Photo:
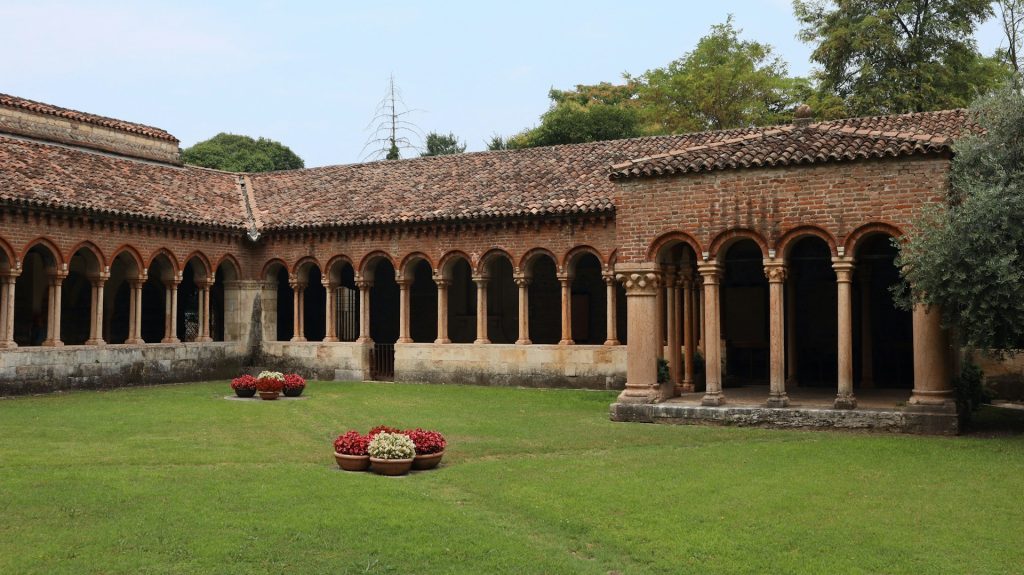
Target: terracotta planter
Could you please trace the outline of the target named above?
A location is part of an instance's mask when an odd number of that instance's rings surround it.
[[[396,476],[406,474],[411,468],[414,460],[413,458],[405,459],[381,459],[370,457],[371,469],[378,474],[388,476]]]
[[[256,389],[252,388],[240,388],[234,390],[237,397],[248,398],[254,397],[256,393]]]
[[[421,455],[417,454],[414,459],[412,469],[417,470],[428,470],[437,467],[441,460],[444,454],[444,450],[438,453]]]
[[[291,388],[285,388],[283,391],[284,395],[288,397],[297,397],[301,395],[304,390],[304,385],[303,387]]]
[[[346,471],[364,471],[368,469],[370,465],[370,459],[368,455],[353,455],[343,454],[335,452],[334,454],[338,465],[340,468]]]
[[[259,391],[260,398],[264,400],[276,400],[279,395],[279,391]]]

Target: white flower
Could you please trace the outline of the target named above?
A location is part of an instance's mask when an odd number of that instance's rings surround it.
[[[415,444],[407,435],[398,433],[379,433],[371,440],[367,451],[370,456],[377,459],[410,459],[415,457]]]

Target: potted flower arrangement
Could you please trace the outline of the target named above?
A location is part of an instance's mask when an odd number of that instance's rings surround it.
[[[376,473],[390,476],[403,475],[411,469],[415,454],[415,444],[407,435],[400,433],[379,432],[370,440],[367,450],[370,457],[371,469]]]
[[[377,435],[381,433],[404,433],[400,429],[393,427],[384,425],[380,425],[373,428],[368,432],[367,436],[370,441]]]
[[[297,374],[288,374],[284,376],[283,392],[286,397],[296,397],[300,396],[305,388],[306,382],[304,378]]]
[[[415,456],[412,468],[418,470],[434,469],[440,462],[443,456],[446,445],[446,440],[442,434],[438,432],[417,428],[406,432],[406,435],[413,441],[415,448]]]
[[[284,386],[284,376],[281,372],[263,371],[256,378],[257,382],[256,387],[262,400],[273,400],[277,398]]]
[[[367,436],[363,436],[358,432],[353,430],[339,436],[334,442],[335,456],[336,461],[340,468],[347,471],[365,471],[370,466],[370,458],[367,451],[370,440]]]
[[[257,379],[251,375],[243,375],[232,380],[231,387],[234,391],[237,397],[250,398],[256,394],[257,388]]]

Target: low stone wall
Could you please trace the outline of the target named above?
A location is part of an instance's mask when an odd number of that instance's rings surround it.
[[[0,350],[0,395],[10,395],[47,392],[72,389],[89,389],[228,378],[237,374],[242,368],[244,350],[237,342],[162,344],[42,347],[24,347]]]
[[[995,393],[997,398],[1009,400],[1024,400],[1024,353],[1019,352],[1002,358],[989,357],[982,354],[976,354],[974,360],[984,372],[987,386]]]
[[[262,341],[261,352],[254,361],[261,368],[298,373],[308,379],[361,381],[369,378],[369,355],[371,346],[367,344],[348,342],[296,342]]]
[[[625,386],[626,363],[626,346],[559,345],[445,344],[418,344],[397,344],[395,355],[395,379],[400,381],[436,383],[453,383],[500,386],[549,387],[599,389],[621,389]]]

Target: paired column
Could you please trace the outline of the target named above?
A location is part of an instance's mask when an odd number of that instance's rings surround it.
[[[0,348],[13,348],[18,346],[14,340],[14,317],[15,289],[17,276],[11,272],[7,272],[3,275],[0,275]]]
[[[198,289],[199,303],[198,307],[199,325],[199,333],[196,341],[201,342],[208,342],[212,341],[210,329],[210,289],[213,281],[207,278],[207,280],[197,285]]]
[[[573,345],[574,343],[572,336],[571,299],[571,288],[572,278],[567,274],[559,274],[558,277],[561,287],[561,316],[562,336],[559,345]]]
[[[176,334],[177,326],[178,286],[180,283],[180,279],[174,279],[165,282],[165,334],[160,343],[176,343],[180,341]],[[141,297],[139,297],[140,305],[139,316],[141,321]]]
[[[290,341],[297,342],[302,342],[306,341],[304,330],[304,292],[306,284],[293,279],[290,284],[293,290],[293,335]]]
[[[678,324],[679,303],[679,291],[674,267],[669,266],[665,268],[664,282],[666,308],[667,345],[669,352],[668,358],[671,384],[673,392],[677,394],[681,388],[682,378],[681,361],[682,363],[681,344],[679,337],[680,332]]]
[[[366,280],[357,280],[355,284],[359,291],[360,319],[358,343],[373,343],[370,333],[370,291],[374,282]]]
[[[852,276],[854,268],[853,258],[847,257],[835,257],[832,261],[837,280],[838,322],[838,392],[833,406],[837,409],[854,409],[857,404],[853,391],[853,357],[852,294]]]
[[[695,319],[699,326],[697,341],[696,345],[698,350],[703,354],[705,350],[706,334],[706,325],[705,321],[706,317],[704,295],[704,283],[702,277],[695,277],[695,284],[696,310]]]
[[[110,275],[101,275],[90,279],[91,285],[91,307],[92,315],[90,319],[90,335],[85,344],[88,345],[103,345],[106,343],[103,338],[104,302],[104,284]]]
[[[626,292],[628,329],[629,336],[627,344],[627,378],[625,388],[616,401],[623,403],[653,403],[657,398],[657,349],[661,344],[661,338],[658,327],[659,317],[657,306],[658,294],[660,290],[660,276],[654,264],[621,265],[617,266],[616,279],[623,283]]]
[[[62,283],[67,274],[58,272],[50,275],[48,279],[49,286],[48,293],[48,311],[47,336],[41,345],[55,347],[64,345],[62,341],[60,332],[61,324]]]
[[[606,286],[606,303],[607,307],[606,318],[607,322],[606,333],[606,340],[603,345],[610,346],[615,346],[620,345],[617,332],[617,292],[616,288],[615,277],[613,273],[605,273],[602,277]]]
[[[769,308],[770,354],[769,383],[770,393],[767,403],[769,407],[787,407],[789,402],[785,387],[785,283],[787,270],[782,260],[772,259],[765,261],[764,271],[769,283]]]
[[[948,334],[941,324],[941,309],[918,303],[914,305],[912,317],[913,333],[914,389],[908,402],[913,408],[931,410],[956,410],[956,401],[951,383],[953,372],[952,366],[953,352],[950,345]]]
[[[396,343],[410,343],[413,341],[410,335],[410,316],[411,312],[410,291],[410,287],[411,281],[406,278],[397,278],[396,282],[399,288],[399,336]]]
[[[436,344],[450,344],[451,342],[448,336],[448,301],[447,292],[450,281],[436,276],[435,281],[437,288],[438,301],[437,330],[437,337],[435,341]]]
[[[722,391],[720,316],[719,309],[719,282],[722,269],[716,261],[706,261],[698,264],[698,270],[703,281],[704,319],[704,324],[702,332],[704,337],[706,390],[701,404],[707,406],[719,406],[725,401]]]
[[[861,388],[874,388],[873,373],[873,346],[871,312],[871,283],[870,266],[862,266],[858,271],[859,281],[861,290]]]
[[[339,340],[337,334],[337,313],[336,308],[337,292],[338,286],[325,278],[322,282],[326,293],[325,320],[326,334],[323,341],[328,342],[336,342]]]
[[[141,320],[142,312],[141,308],[143,287],[145,282],[145,278],[128,279],[130,287],[129,322],[129,332],[128,337],[125,342],[127,344],[142,344],[144,341],[141,336]]]
[[[488,337],[488,321],[487,314],[488,308],[487,301],[488,293],[487,289],[488,283],[488,278],[484,276],[474,276],[472,280],[476,283],[477,289],[477,311],[476,316],[477,324],[475,344],[487,344],[491,343]]]
[[[685,356],[683,363],[684,370],[680,392],[688,393],[695,391],[694,374],[694,348],[695,344],[694,329],[694,299],[692,274],[691,270],[687,269],[680,274],[679,280],[682,290],[683,310],[683,343]]]
[[[793,273],[787,272],[786,291],[786,346],[786,368],[787,372],[786,383],[787,387],[793,388],[798,386],[797,370],[796,325],[796,279]]]
[[[530,345],[531,343],[529,332],[529,286],[531,282],[530,278],[524,275],[515,275],[514,281],[518,289],[518,338],[515,343],[518,345]]]

